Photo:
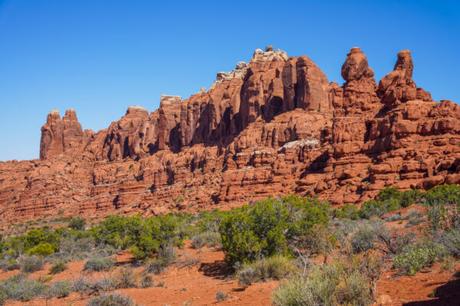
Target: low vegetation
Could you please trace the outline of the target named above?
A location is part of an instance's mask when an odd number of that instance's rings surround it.
[[[281,284],[279,288],[273,293],[273,301],[274,305],[282,306],[301,305],[370,305],[373,300],[373,284],[375,281],[365,268],[353,262],[344,262],[342,261],[313,267],[304,275],[297,275]]]
[[[247,286],[253,283],[273,279],[279,280],[284,278],[295,272],[296,268],[292,260],[292,259],[280,255],[276,255],[271,257],[265,258],[255,261],[251,263],[244,264],[242,268],[238,270],[236,275],[241,285]]]
[[[223,219],[220,226],[220,234],[222,238],[222,245],[226,256],[226,260],[232,265],[250,262],[263,257],[269,257],[277,254],[288,255],[292,252],[289,245],[297,240],[301,236],[316,224],[328,224],[330,207],[325,203],[315,200],[293,196],[289,196],[278,199],[270,198],[256,203],[252,205],[233,210],[226,216]]]
[[[412,275],[438,262],[446,269],[451,269],[460,257],[460,187],[456,185],[442,185],[425,192],[416,190],[402,191],[392,188],[383,189],[375,199],[365,202],[361,206],[347,205],[334,209],[327,203],[316,199],[293,196],[270,198],[226,212],[216,211],[204,212],[196,215],[174,214],[144,218],[139,216],[109,216],[98,224],[88,226],[82,218],[71,218],[65,226],[32,228],[21,234],[0,237],[0,268],[4,270],[20,270],[18,275],[0,282],[0,306],[6,299],[26,301],[39,297],[48,298],[64,298],[74,291],[86,296],[95,296],[88,305],[135,305],[131,299],[108,292],[123,288],[147,288],[157,284],[150,275],[160,273],[173,263],[179,268],[197,264],[196,258],[176,257],[176,249],[182,247],[185,239],[190,239],[193,248],[209,247],[222,249],[227,263],[242,286],[273,279],[280,280],[280,287],[273,293],[273,304],[278,305],[370,305],[374,302],[375,287],[384,258],[398,274]],[[87,273],[95,271],[112,271],[103,279],[80,278],[71,283],[64,281],[52,281],[52,275],[65,271],[68,261],[84,260]],[[130,266],[116,267],[112,255],[121,250],[130,251],[135,258],[133,264],[144,268],[137,275]],[[41,270],[46,262],[50,267],[47,279],[33,280],[26,275]],[[223,301],[228,297],[224,292],[216,292],[216,301]],[[405,230],[390,230],[386,223],[391,223]],[[419,235],[413,235],[414,229]]]
[[[132,299],[126,296],[118,294],[107,294],[109,295],[104,295],[92,298],[87,305],[88,306],[134,306],[135,304]]]
[[[114,265],[114,263],[113,259],[109,258],[105,258],[97,257],[98,258],[94,258],[87,260],[84,266],[84,270],[91,271],[107,271],[111,269]]]

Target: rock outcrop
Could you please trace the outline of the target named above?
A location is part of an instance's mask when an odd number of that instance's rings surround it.
[[[176,96],[162,96],[159,109],[151,113],[140,107],[130,106],[125,115],[107,128],[96,133],[82,129],[73,110],[67,111],[62,119],[56,110],[50,113],[42,130],[40,160],[0,162],[0,217],[3,224],[33,218],[54,218],[58,215],[83,215],[95,217],[116,213],[158,214],[173,210],[197,210],[236,205],[265,197],[291,193],[314,195],[337,204],[361,202],[372,197],[385,186],[396,186],[402,189],[415,188],[428,188],[441,183],[460,183],[460,106],[450,101],[434,102],[428,92],[417,87],[412,78],[414,66],[410,52],[406,50],[399,52],[394,69],[377,84],[365,54],[358,48],[351,48],[341,70],[345,84],[329,83],[323,71],[306,56],[288,57],[286,53],[269,47],[264,51],[257,49],[249,63],[239,62],[232,72],[219,72],[209,91],[203,90],[185,100]]]

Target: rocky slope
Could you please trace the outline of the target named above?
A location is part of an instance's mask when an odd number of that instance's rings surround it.
[[[231,73],[217,73],[217,79],[208,91],[203,90],[185,100],[175,96],[163,96],[158,110],[150,113],[141,107],[129,107],[125,115],[106,129],[98,132],[83,130],[74,110],[67,110],[63,118],[56,110],[50,113],[42,130],[40,160],[0,162],[0,218],[3,224],[28,219],[78,214],[100,216],[110,213],[139,212],[145,214],[156,214],[171,210],[196,210],[235,205],[265,197],[291,193],[319,196],[336,204],[361,202],[375,195],[382,187],[393,185],[402,188],[428,188],[440,183],[460,183],[460,106],[450,101],[434,102],[427,91],[417,87],[412,77],[414,67],[410,52],[406,50],[399,52],[394,69],[377,84],[366,57],[359,48],[351,48],[341,70],[345,84],[329,83],[321,69],[306,56],[288,57],[286,53],[269,48],[264,51],[257,49],[249,63],[240,62]]]

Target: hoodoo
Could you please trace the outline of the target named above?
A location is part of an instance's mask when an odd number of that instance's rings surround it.
[[[356,47],[350,50],[341,69],[345,84],[329,83],[326,76],[316,64],[306,56],[290,57],[285,52],[271,48],[255,51],[249,63],[240,62],[232,72],[221,72],[208,91],[203,90],[187,99],[174,96],[162,96],[159,108],[152,112],[139,107],[129,107],[125,115],[100,132],[83,130],[74,110],[68,110],[62,118],[58,111],[51,112],[41,130],[40,160],[0,162],[0,218],[4,224],[39,217],[55,217],[57,210],[66,215],[81,215],[102,216],[107,214],[138,212],[148,215],[175,210],[200,210],[218,206],[239,205],[251,200],[291,193],[317,196],[337,204],[361,202],[372,197],[385,186],[395,186],[401,189],[427,188],[444,183],[460,183],[460,106],[450,101],[435,102],[427,91],[417,87],[413,79],[414,60],[408,50],[399,51],[394,69],[377,84],[364,52]]]

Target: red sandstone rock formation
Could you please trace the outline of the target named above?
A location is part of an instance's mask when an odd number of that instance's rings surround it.
[[[450,101],[433,102],[429,93],[417,87],[412,79],[413,63],[409,50],[399,52],[395,68],[377,84],[366,57],[358,47],[351,49],[342,67],[343,85],[328,82],[323,72],[307,57],[288,57],[286,52],[269,49],[265,51],[257,49],[249,63],[240,62],[233,71],[218,73],[216,81],[208,91],[203,91],[184,100],[174,96],[163,96],[158,110],[151,113],[141,107],[129,107],[125,115],[106,129],[96,133],[82,130],[74,111],[67,111],[62,120],[56,111],[50,113],[42,130],[40,160],[0,162],[0,216],[3,223],[39,217],[56,217],[58,213],[73,215],[101,216],[111,213],[131,213],[156,214],[174,210],[195,210],[239,204],[265,197],[291,193],[319,196],[336,204],[361,202],[375,195],[382,187],[394,185],[402,189],[431,187],[443,183],[460,183],[460,106]]]

